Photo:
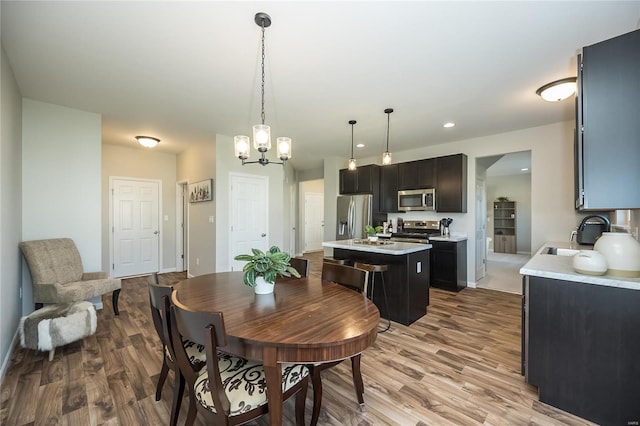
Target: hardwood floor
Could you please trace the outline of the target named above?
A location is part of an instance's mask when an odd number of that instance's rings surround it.
[[[431,302],[427,315],[409,327],[393,323],[390,331],[380,334],[374,346],[363,352],[362,373],[365,385],[366,412],[359,412],[348,362],[323,372],[323,405],[319,423],[323,425],[498,425],[574,425],[590,423],[562,411],[538,402],[536,388],[526,385],[520,373],[520,299],[518,295],[482,289],[466,289],[457,294],[431,288]],[[155,401],[155,388],[161,365],[161,346],[151,321],[145,277],[123,281],[120,303],[120,318],[114,317],[109,296],[103,297],[104,309],[98,312],[97,334],[57,351],[54,360],[49,362],[47,353],[16,348],[1,389],[0,424],[13,426],[32,425],[160,425],[168,423],[172,395],[171,372],[159,403]],[[320,274],[322,251],[304,256],[312,259],[311,274]],[[285,424],[293,425],[293,405],[291,401],[285,405]],[[159,275],[159,283],[171,283],[179,279],[181,274]],[[179,424],[184,424],[188,401],[184,398]],[[310,419],[312,390],[307,401],[307,423]],[[267,425],[269,419],[263,418],[250,424]],[[195,424],[204,424],[199,417]]]

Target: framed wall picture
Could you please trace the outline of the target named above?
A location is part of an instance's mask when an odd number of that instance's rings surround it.
[[[189,195],[189,202],[193,203],[197,202],[212,201],[213,199],[213,179],[208,179],[197,182],[188,185]]]

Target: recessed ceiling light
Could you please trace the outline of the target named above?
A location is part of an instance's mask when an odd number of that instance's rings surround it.
[[[527,171],[530,169],[528,168],[521,168],[521,171]]]
[[[451,122],[446,122],[448,123],[444,123],[443,126],[445,128],[450,128],[455,126],[455,123]]]
[[[355,146],[358,148],[361,148],[365,147],[365,144],[361,143],[359,143]]]

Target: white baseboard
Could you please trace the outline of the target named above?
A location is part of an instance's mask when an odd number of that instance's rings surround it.
[[[470,288],[477,288],[476,282],[467,282],[467,287]]]

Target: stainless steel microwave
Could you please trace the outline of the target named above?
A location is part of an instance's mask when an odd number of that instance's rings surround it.
[[[398,191],[398,211],[435,211],[435,189],[429,189],[407,190]]]

